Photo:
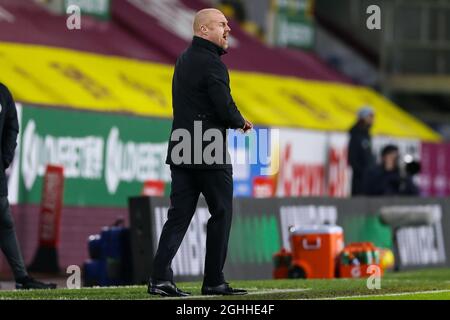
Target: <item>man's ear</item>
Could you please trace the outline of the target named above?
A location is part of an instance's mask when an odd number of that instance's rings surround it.
[[[207,34],[207,30],[208,30],[206,26],[202,25],[201,28],[200,28],[203,33]]]

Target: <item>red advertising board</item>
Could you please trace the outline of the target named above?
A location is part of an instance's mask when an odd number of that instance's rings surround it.
[[[258,198],[264,198],[271,197],[275,196],[275,182],[273,178],[271,177],[258,176],[260,177],[255,177],[253,180],[253,197]]]
[[[445,172],[447,184],[445,185],[447,186],[446,190],[446,194],[447,196],[450,195],[450,144],[446,144],[445,155],[446,160],[447,158]]]
[[[345,197],[349,195],[348,191],[349,189],[349,173],[347,155],[347,148],[340,149],[331,147],[329,151],[328,176],[328,195],[332,197]]]
[[[164,196],[165,186],[165,185],[164,181],[156,180],[148,180],[144,182],[144,186],[142,191],[142,195],[151,196]]]
[[[279,145],[280,153],[280,166],[277,178],[277,196],[282,197],[311,196],[321,196],[326,195],[325,174],[327,142],[327,137],[325,133],[321,132],[304,131],[289,129],[281,129]]]
[[[346,197],[350,195],[350,185],[351,171],[348,165],[348,142],[349,138],[347,133],[331,133],[329,139],[328,149],[327,178],[327,195],[334,197]]]
[[[420,184],[421,194],[424,196],[434,196],[443,197],[450,194],[450,144],[434,143],[423,143],[421,149],[421,163]]]
[[[59,242],[59,236],[61,215],[63,200],[63,186],[64,180],[63,167],[61,166],[48,165],[45,173],[41,206],[39,228],[39,242],[40,246],[56,248]]]

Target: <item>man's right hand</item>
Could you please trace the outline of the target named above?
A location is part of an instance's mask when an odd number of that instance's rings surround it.
[[[253,128],[253,124],[250,121],[246,120],[245,119],[245,124],[243,128],[242,129],[244,133],[245,133]]]

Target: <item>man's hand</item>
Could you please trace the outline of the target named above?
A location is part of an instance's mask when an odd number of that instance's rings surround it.
[[[245,133],[253,128],[253,124],[250,121],[246,120],[245,119],[245,124],[243,128],[242,129],[244,133]]]

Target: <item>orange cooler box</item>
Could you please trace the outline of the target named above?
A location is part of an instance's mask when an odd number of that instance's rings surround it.
[[[336,273],[336,264],[339,256],[344,246],[343,230],[340,226],[320,225],[311,225],[294,228],[291,232],[292,265],[291,274],[293,277],[308,278],[334,278]]]

